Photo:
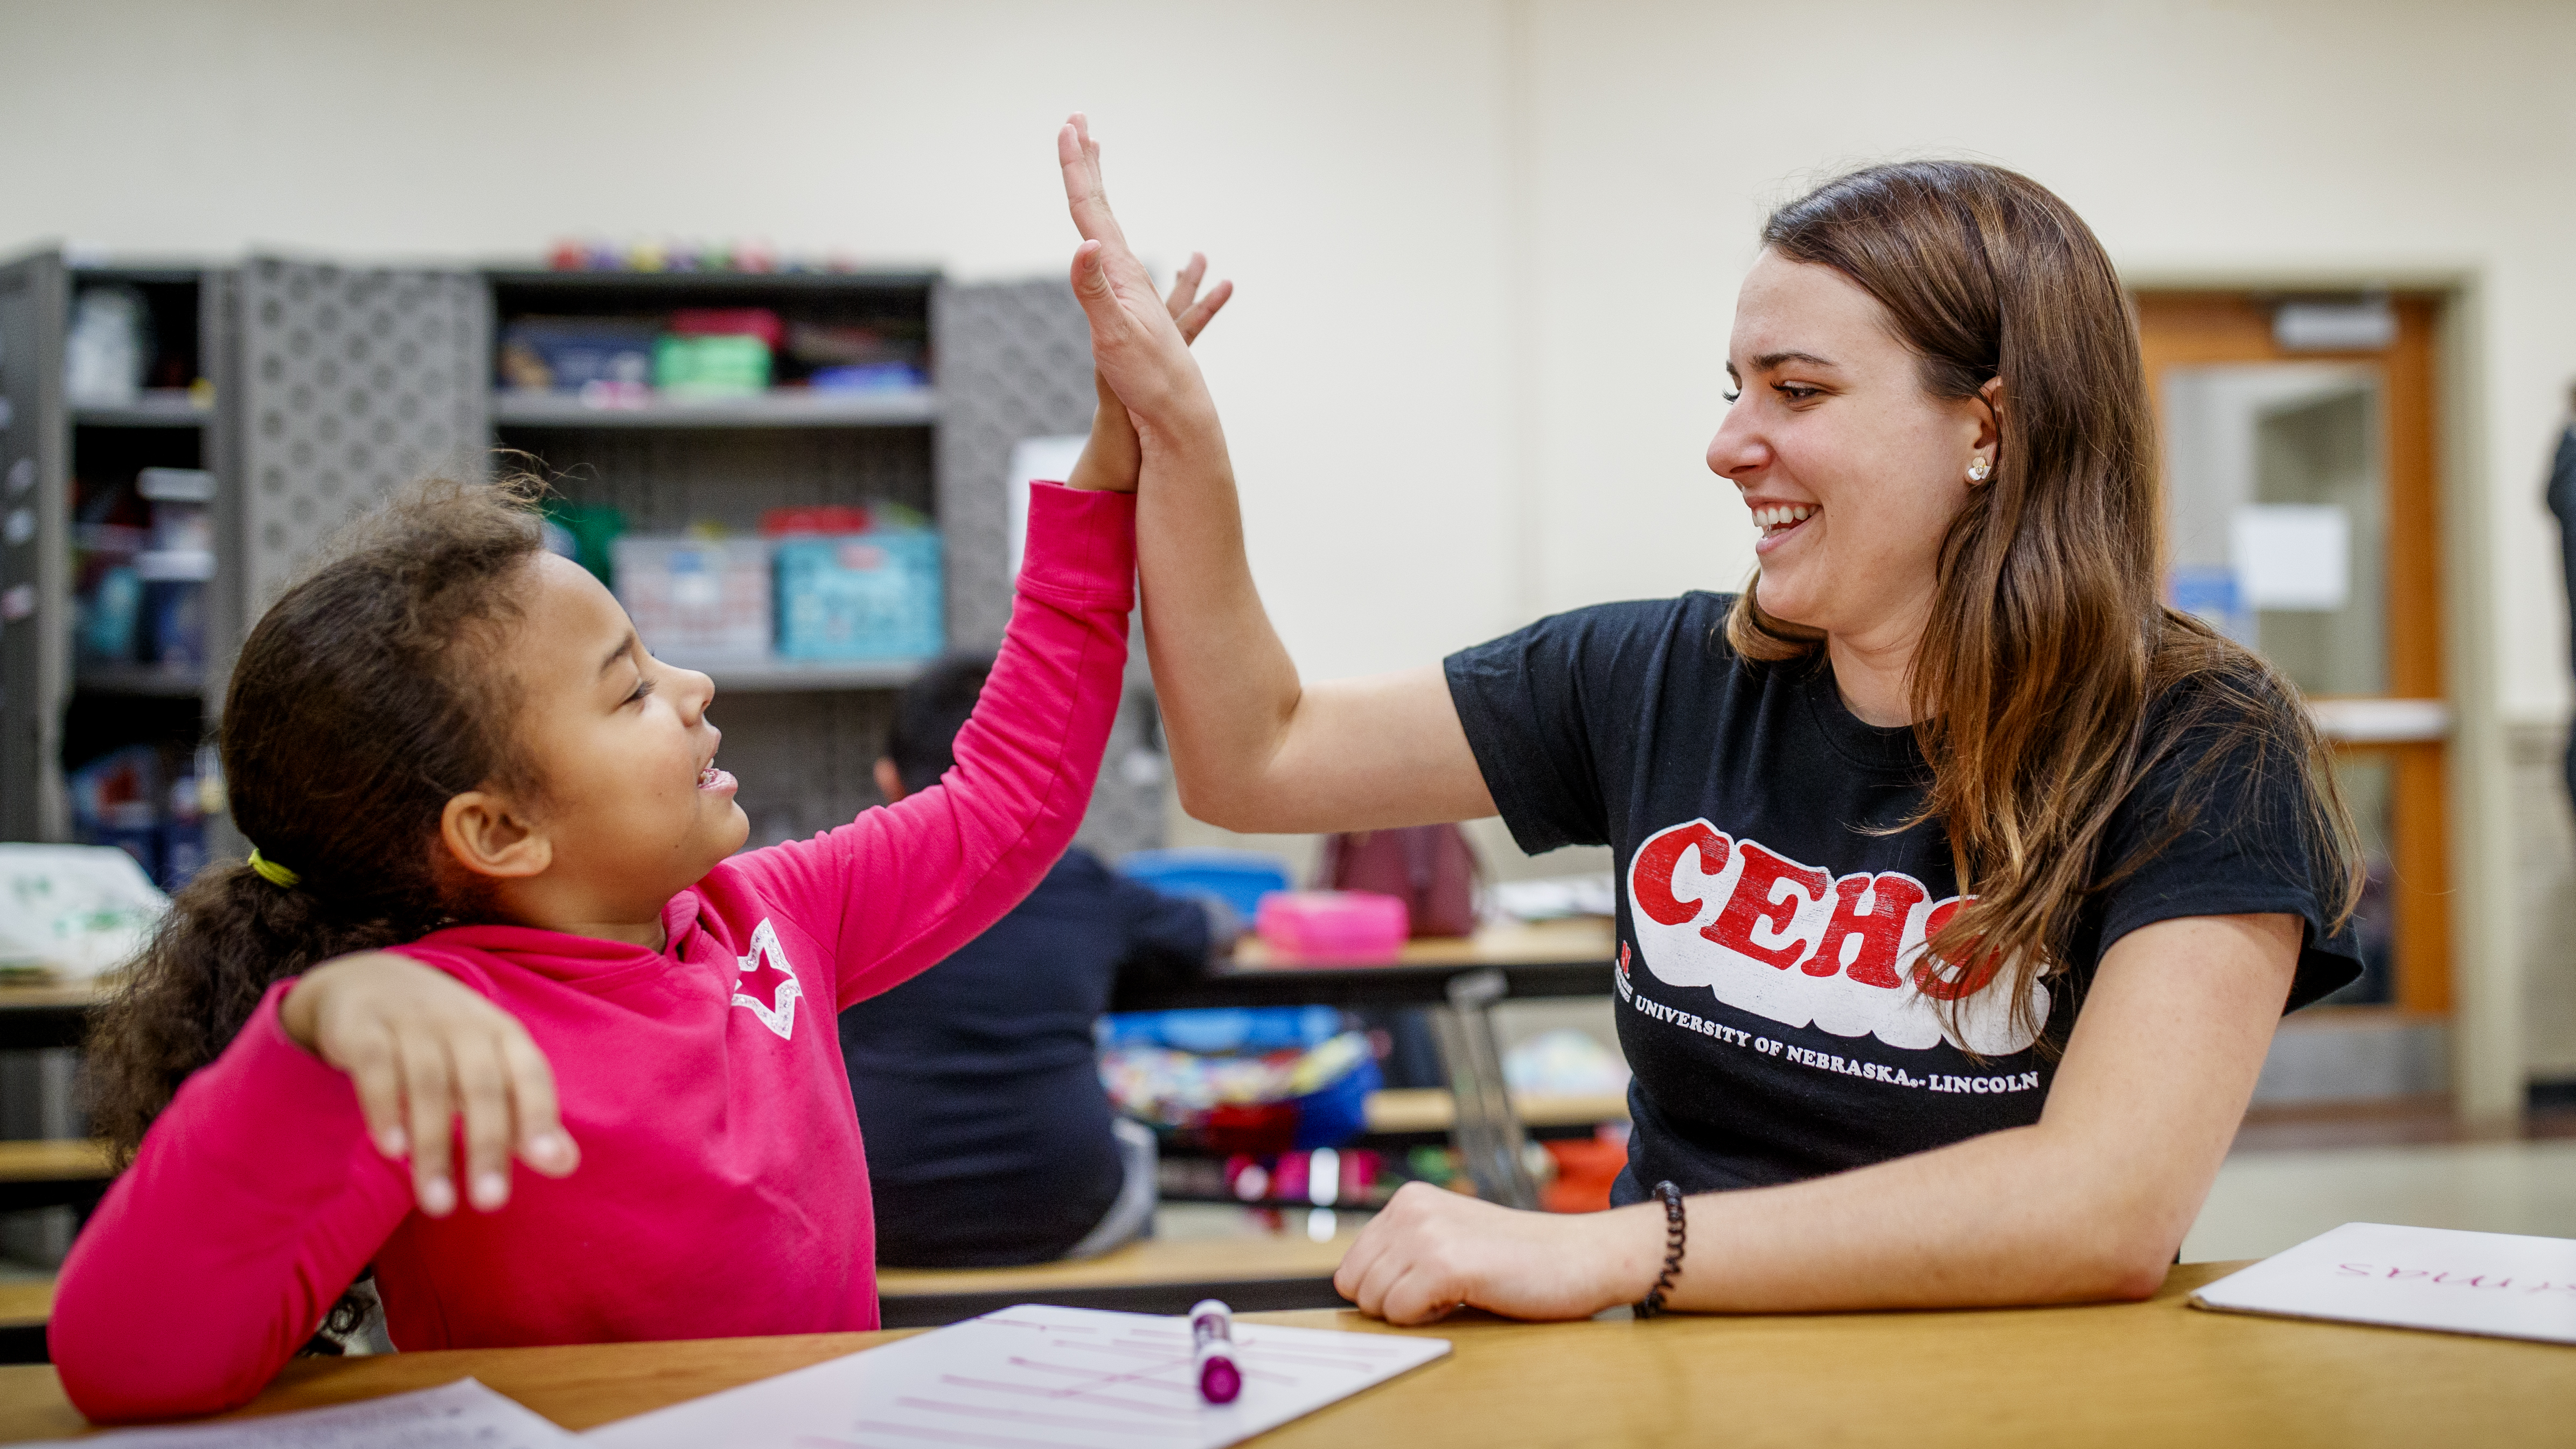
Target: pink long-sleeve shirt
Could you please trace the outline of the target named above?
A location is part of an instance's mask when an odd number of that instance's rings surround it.
[[[665,951],[513,925],[447,929],[398,949],[481,992],[522,1022],[551,1063],[582,1165],[563,1180],[517,1169],[507,1206],[432,1219],[415,1211],[407,1169],[371,1146],[349,1078],[291,1042],[279,1021],[280,982],[220,1058],[185,1082],[80,1236],[62,1272],[48,1340],[67,1395],[91,1419],[111,1421],[208,1413],[247,1401],[309,1339],[338,1295],[372,1262],[394,1343],[405,1350],[858,1330],[877,1327],[872,1214],[861,1141],[836,1032],[837,1009],[898,984],[979,934],[1023,898],[1068,845],[1084,812],[1119,699],[1133,576],[1133,498],[1040,485],[1033,490],[1027,553],[1005,642],[943,783],[817,838],[736,855],[665,906]]]

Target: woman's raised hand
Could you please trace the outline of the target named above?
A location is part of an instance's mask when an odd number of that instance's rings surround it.
[[[1095,369],[1097,405],[1089,437],[1067,483],[1074,488],[1129,492],[1137,490],[1142,466],[1141,449],[1134,421],[1104,375]],[[1232,294],[1233,283],[1221,281],[1200,295],[1206,264],[1204,254],[1192,253],[1163,300],[1185,343],[1192,343]]]
[[[522,1025],[499,1007],[445,973],[396,954],[369,952],[335,959],[306,972],[281,1003],[281,1020],[291,1040],[351,1076],[371,1139],[386,1158],[410,1157],[416,1202],[429,1217],[446,1216],[459,1202],[450,1167],[457,1120],[462,1116],[468,1202],[485,1212],[500,1208],[508,1200],[512,1154],[546,1176],[565,1177],[578,1165],[578,1149],[561,1125],[551,1068]]]
[[[1083,239],[1072,266],[1072,285],[1090,323],[1095,364],[1101,378],[1143,430],[1182,423],[1188,409],[1209,409],[1205,389],[1187,346],[1231,295],[1231,283],[1221,283],[1199,295],[1205,260],[1195,255],[1179,277],[1168,300],[1156,291],[1146,270],[1129,249],[1104,193],[1097,144],[1089,137],[1086,118],[1077,112],[1058,133],[1059,157],[1071,215]]]

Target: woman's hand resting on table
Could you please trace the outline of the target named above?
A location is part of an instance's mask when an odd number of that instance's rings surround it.
[[[468,1201],[483,1212],[498,1209],[508,1200],[512,1153],[540,1173],[562,1178],[578,1166],[578,1149],[561,1125],[551,1068],[520,1022],[446,973],[392,953],[368,952],[339,958],[308,970],[283,998],[280,1020],[290,1039],[351,1077],[371,1139],[386,1158],[410,1157],[416,1202],[429,1217],[446,1216],[459,1201],[450,1173],[457,1117],[463,1117]]]
[[[1661,1212],[1650,1204],[1571,1216],[1509,1209],[1421,1183],[1406,1184],[1363,1230],[1334,1275],[1335,1288],[1364,1312],[1396,1324],[1423,1324],[1465,1305],[1513,1318],[1541,1320],[1578,1319],[1643,1298],[1661,1272],[1664,1236]]]

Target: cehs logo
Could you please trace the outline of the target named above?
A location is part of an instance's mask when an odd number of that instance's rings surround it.
[[[2010,1055],[2030,1046],[2035,1029],[2016,1025],[2004,990],[1985,990],[2002,964],[1990,956],[1965,971],[1926,952],[1926,944],[1972,896],[1932,901],[1923,883],[1898,871],[1839,876],[1775,853],[1752,839],[1734,839],[1702,819],[1664,829],[1648,839],[1631,860],[1626,883],[1640,955],[1655,979],[1676,987],[1705,986],[1728,1005],[1795,1028],[1810,1025],[1847,1038],[1870,1035],[1895,1048],[1923,1051],[1945,1040],[1988,1056]],[[2051,999],[2044,984],[2032,983],[2027,1021],[2045,1021]],[[1943,1021],[1954,1014],[1955,1034]]]

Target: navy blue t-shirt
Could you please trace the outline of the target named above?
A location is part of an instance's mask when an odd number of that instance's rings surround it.
[[[1011,913],[937,966],[842,1013],[839,1026],[872,1184],[880,1264],[909,1267],[1004,1266],[1061,1257],[1100,1221],[1119,1191],[1124,1172],[1111,1129],[1112,1111],[1096,1065],[1095,1027],[1120,977],[1185,978],[1203,968],[1211,945],[1206,907],[1117,875],[1086,850],[1074,848]]]
[[[1910,729],[1867,726],[1844,708],[1823,655],[1766,665],[1735,656],[1723,633],[1732,595],[1699,594],[1576,610],[1449,657],[1445,672],[1466,734],[1501,815],[1529,853],[1585,843],[1612,847],[1618,875],[1617,1024],[1633,1077],[1630,1161],[1613,1197],[1635,1202],[1659,1179],[1695,1192],[1793,1181],[1865,1165],[2037,1120],[2056,1066],[2042,1040],[2062,1047],[2102,953],[2131,929],[2174,917],[2281,912],[2307,925],[2289,1007],[2308,1004],[2356,977],[2359,954],[2349,927],[2330,932],[2303,818],[2309,791],[2298,760],[2230,745],[2193,774],[2218,732],[2197,727],[2133,791],[2112,820],[2059,972],[2035,986],[2027,1024],[2017,1024],[2002,988],[1963,991],[1963,973],[1924,960],[1923,945],[1960,905],[1949,846],[1937,820],[1882,834],[1920,808],[1931,776]],[[1944,993],[1961,996],[1963,1044],[1945,1025]],[[2172,812],[2185,787],[2197,814]]]

